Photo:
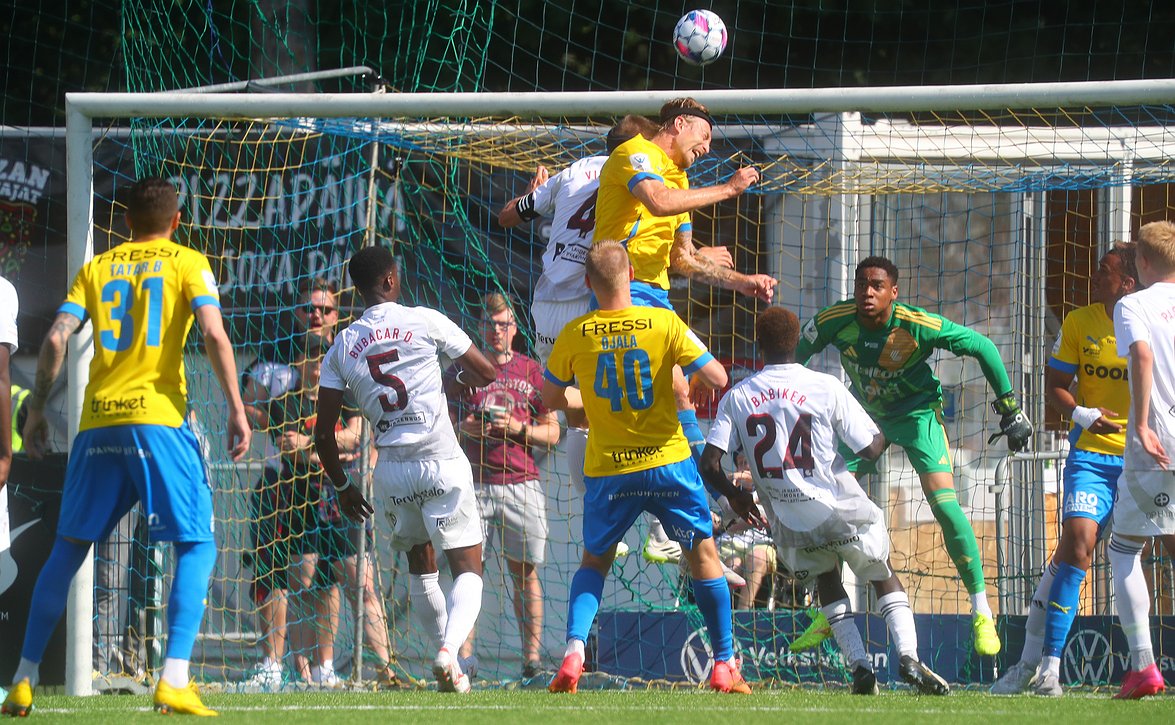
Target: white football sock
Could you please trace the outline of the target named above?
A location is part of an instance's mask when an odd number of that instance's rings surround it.
[[[1112,534],[1107,550],[1113,577],[1115,592],[1115,606],[1119,621],[1130,650],[1134,670],[1142,669],[1154,662],[1149,623],[1150,597],[1141,563],[1142,543],[1126,540]]]
[[[588,436],[588,432],[585,428],[568,427],[566,434],[566,453],[569,476],[575,490],[582,496],[586,491],[584,480],[584,466]]]
[[[903,590],[885,595],[877,600],[878,610],[883,614],[894,643],[900,655],[908,655],[917,659],[917,652],[918,642],[914,619],[907,594]]]
[[[161,678],[174,688],[181,689],[187,687],[190,679],[189,670],[189,660],[183,660],[169,657],[165,659]]]
[[[986,591],[970,594],[970,598],[973,614],[982,614],[990,618],[994,616],[987,599]]]
[[[1021,663],[1034,668],[1040,665],[1043,651],[1046,621],[1046,610],[1049,593],[1056,573],[1056,564],[1050,561],[1044,568],[1031,602],[1025,628],[1025,638],[1020,660]]]
[[[861,664],[871,668],[862,638],[854,620],[849,599],[846,598],[821,607],[828,620],[834,637],[846,662],[852,667]]]
[[[580,657],[585,657],[585,645],[584,641],[577,638],[568,639],[564,657],[570,656],[577,653]]]
[[[1060,657],[1044,656],[1039,666],[1040,671],[1045,672],[1050,672],[1059,678],[1060,674]]]
[[[432,649],[440,650],[448,618],[445,597],[439,585],[439,573],[434,572],[429,574],[417,575],[410,575],[409,594],[413,617],[424,632],[431,636]]]
[[[443,638],[442,647],[456,653],[466,640],[473,629],[481,609],[483,585],[482,577],[471,572],[465,572],[455,579],[449,596],[448,619]]]

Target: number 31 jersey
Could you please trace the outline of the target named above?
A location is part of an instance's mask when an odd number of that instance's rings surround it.
[[[853,527],[873,521],[876,508],[847,469],[837,450],[838,438],[854,451],[865,449],[880,430],[839,379],[795,364],[770,365],[736,385],[722,397],[706,442],[730,454],[744,453],[761,501],[772,512],[782,531],[773,526],[773,535],[780,544],[791,546],[825,543],[840,536],[853,535]]]
[[[319,387],[352,392],[354,400],[372,426],[376,445],[393,460],[444,460],[462,455],[448,413],[439,354],[454,359],[466,353],[473,343],[468,335],[441,313],[426,307],[406,307],[390,301],[367,309],[361,317],[337,335],[322,364]]]
[[[92,259],[77,273],[66,300],[57,311],[93,322],[94,349],[79,430],[118,425],[143,424],[179,427],[186,411],[186,383],[182,351],[197,308],[207,304],[219,305],[219,291],[205,255],[161,237],[123,243]]]

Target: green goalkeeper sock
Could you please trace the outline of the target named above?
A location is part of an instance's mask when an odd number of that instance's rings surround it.
[[[932,511],[942,531],[946,548],[969,594],[976,594],[985,591],[985,584],[981,558],[973,529],[957,500],[955,489],[945,488],[930,493],[927,498]]]

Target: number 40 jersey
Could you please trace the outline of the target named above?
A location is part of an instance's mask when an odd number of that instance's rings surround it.
[[[354,401],[372,426],[376,444],[390,460],[411,461],[448,459],[462,455],[449,417],[439,355],[455,359],[466,353],[473,343],[468,335],[440,312],[424,307],[405,307],[393,302],[386,302],[368,308],[361,317],[337,335],[322,364],[319,385],[324,388],[351,392]]]
[[[744,454],[760,498],[772,524],[772,533],[777,543],[787,546],[817,545],[855,534],[855,528],[875,520],[878,510],[857,483],[837,451],[838,439],[854,451],[866,449],[880,430],[839,379],[795,364],[770,365],[736,385],[722,397],[706,443],[731,454]]]

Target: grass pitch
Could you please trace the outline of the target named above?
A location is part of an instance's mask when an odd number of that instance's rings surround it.
[[[358,693],[207,694],[203,699],[226,719],[251,723],[301,723],[382,722],[460,725],[487,723],[588,723],[596,725],[715,722],[743,725],[798,720],[818,725],[938,722],[985,725],[1074,723],[1085,722],[1143,724],[1175,722],[1175,696],[1161,696],[1140,701],[1112,701],[1107,693],[1073,693],[1057,700],[1034,697],[997,697],[974,691],[955,692],[944,698],[918,697],[905,690],[887,691],[876,697],[850,696],[846,691],[761,690],[749,696],[720,695],[702,691],[600,691],[556,696],[544,692],[485,690],[463,696],[425,691]],[[157,722],[160,716],[151,711],[149,697],[123,696],[72,697],[61,695],[38,695],[32,717],[41,721],[68,720],[72,723]]]

